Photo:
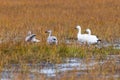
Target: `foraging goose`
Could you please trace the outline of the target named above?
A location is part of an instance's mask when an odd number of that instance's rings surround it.
[[[31,31],[29,31],[27,37],[25,39],[26,42],[40,42],[40,40],[36,39],[36,34],[32,34]]]
[[[81,28],[78,24],[78,27],[77,25],[75,29],[79,30],[78,31],[77,38],[79,42],[84,44],[88,41],[87,40],[88,35],[86,34],[81,34]]]
[[[49,35],[47,39],[47,43],[50,44],[56,44],[56,46],[58,41],[57,38],[54,36],[52,36],[52,31],[50,30],[49,30],[44,33],[49,33]]]
[[[91,35],[91,30],[90,29],[86,29],[86,31],[88,34],[87,39],[87,43],[90,44],[95,44],[99,42],[100,41],[102,40],[98,39],[99,38],[95,35]]]

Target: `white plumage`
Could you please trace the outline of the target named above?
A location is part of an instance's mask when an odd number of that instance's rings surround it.
[[[90,35],[91,35],[91,31],[88,27],[88,29],[86,29],[86,32]]]
[[[97,42],[102,40],[99,39],[98,38],[96,35],[92,35],[91,32],[91,30],[90,29],[86,29],[86,31],[88,34],[88,44],[94,44],[99,43]]]
[[[88,30],[89,34],[81,34],[81,27],[79,25],[75,28],[78,30],[77,38],[80,43],[84,43],[85,45],[85,43],[90,44],[96,44],[99,40],[95,35],[91,35],[91,31]]]
[[[30,30],[28,33],[28,34],[25,39],[26,42],[40,42],[40,40],[36,39],[36,34],[32,34]]]
[[[54,36],[52,36],[52,32],[53,31],[49,30],[45,32],[50,34],[49,35],[47,39],[47,43],[50,44],[56,44],[56,46],[58,41],[57,38]]]
[[[75,29],[79,30],[78,31],[77,38],[79,42],[83,44],[84,42],[84,45],[87,41],[87,39],[88,35],[86,34],[81,34],[81,28],[78,24],[78,27],[77,25]]]

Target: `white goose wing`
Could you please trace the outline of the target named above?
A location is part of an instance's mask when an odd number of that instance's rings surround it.
[[[34,42],[39,42],[41,41],[35,38],[37,37],[33,37],[31,41]]]
[[[36,35],[34,34],[32,34],[28,36],[25,38],[25,41],[30,41],[34,38],[35,38]]]
[[[82,42],[83,43],[87,42],[88,35],[86,34],[82,34],[78,35],[78,41]]]
[[[98,40],[97,36],[93,35],[89,35],[88,34],[87,39],[88,44],[93,44],[97,43],[99,39]]]

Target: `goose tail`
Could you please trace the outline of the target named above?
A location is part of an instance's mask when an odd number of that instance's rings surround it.
[[[100,43],[101,41],[101,39],[99,39],[98,38],[97,43]]]

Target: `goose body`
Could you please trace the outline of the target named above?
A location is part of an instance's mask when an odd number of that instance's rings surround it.
[[[86,34],[81,34],[81,27],[79,25],[75,28],[78,30],[77,38],[80,43],[86,43],[87,41],[87,39],[88,35]]]
[[[87,38],[87,43],[90,44],[97,44],[99,40],[96,36],[92,35],[88,35]]]
[[[81,34],[81,27],[79,25],[75,28],[78,30],[77,38],[80,43],[85,43],[83,44],[87,43],[88,45],[91,44],[95,44],[100,40],[96,37],[98,36],[92,35],[91,36],[91,32],[89,28],[88,30],[88,34]]]
[[[40,40],[36,39],[36,34],[32,34],[30,30],[28,33],[28,34],[25,39],[26,42],[40,42]]]
[[[50,44],[56,44],[56,46],[58,41],[57,38],[58,37],[52,36],[52,32],[53,31],[49,30],[45,32],[50,34],[49,35],[47,39],[47,43]]]
[[[87,40],[88,44],[95,44],[99,42],[100,41],[102,40],[98,39],[99,38],[95,35],[93,35],[92,36],[91,31],[90,29],[86,29],[86,31],[88,34],[87,38],[89,39],[87,39],[88,41]]]

